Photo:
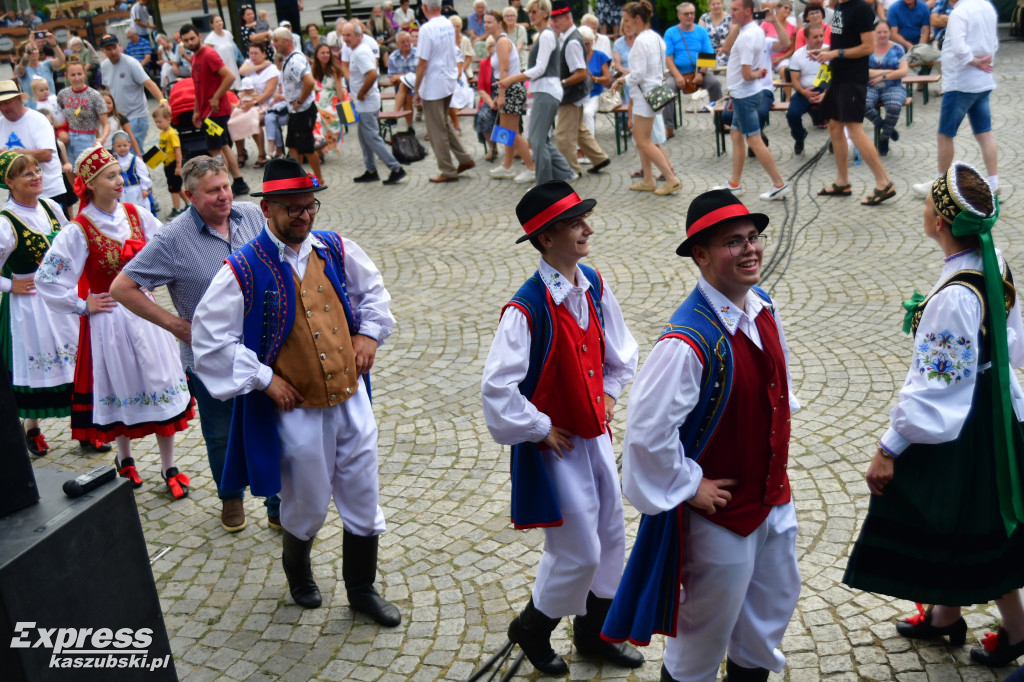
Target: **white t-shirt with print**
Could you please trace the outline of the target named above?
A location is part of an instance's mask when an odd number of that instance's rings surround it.
[[[56,146],[56,136],[52,126],[40,112],[26,108],[23,115],[16,121],[11,121],[0,115],[0,151],[13,150],[17,151],[44,149],[52,151],[51,160],[39,164],[43,172],[43,197],[52,198],[65,193],[62,170]]]
[[[450,21],[442,16],[436,16],[421,27],[417,47],[419,60],[428,60],[428,65],[420,84],[419,95],[422,99],[431,101],[446,98],[454,93],[458,72],[456,54],[452,47],[455,43],[455,30]]]

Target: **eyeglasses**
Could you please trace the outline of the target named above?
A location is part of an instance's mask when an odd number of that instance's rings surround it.
[[[735,238],[725,243],[717,244],[712,245],[728,248],[732,256],[740,256],[745,252],[748,245],[756,252],[762,252],[769,241],[768,235],[762,234],[754,235],[747,238],[741,237]]]
[[[43,176],[43,172],[41,168],[37,167],[36,169],[22,173],[20,176],[23,179],[29,180],[34,178]]]
[[[301,216],[303,212],[307,212],[310,216],[314,216],[318,211],[321,205],[320,201],[315,199],[313,203],[305,206],[289,206],[267,199],[266,198],[267,203],[275,205],[280,207],[286,209],[287,213],[290,218],[297,218]]]

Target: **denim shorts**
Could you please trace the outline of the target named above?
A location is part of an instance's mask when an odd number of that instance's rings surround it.
[[[959,91],[947,91],[943,93],[938,130],[938,134],[951,138],[955,137],[964,118],[968,117],[974,135],[991,131],[991,116],[989,102],[990,91],[975,93],[970,93]]]
[[[758,106],[762,101],[762,96],[760,91],[754,95],[744,98],[735,98],[731,100],[733,112],[733,118],[732,127],[737,130],[745,137],[757,136],[761,132],[758,114]]]

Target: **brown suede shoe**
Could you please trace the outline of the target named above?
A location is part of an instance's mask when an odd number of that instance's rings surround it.
[[[246,520],[242,498],[234,498],[222,501],[222,505],[221,522],[222,526],[227,532],[232,533],[240,531],[246,527]]]
[[[458,176],[451,177],[443,175],[440,175],[436,177],[430,177],[429,182],[435,183],[456,182],[459,180]]]
[[[465,163],[460,164],[457,168],[457,173],[461,173],[467,170],[474,168],[476,164],[475,161],[472,160]]]

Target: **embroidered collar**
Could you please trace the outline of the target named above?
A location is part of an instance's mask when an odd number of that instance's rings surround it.
[[[944,258],[944,263],[949,263],[955,260],[970,254],[978,249],[975,248],[971,248],[954,254]]]
[[[295,258],[299,261],[306,259],[309,255],[313,248],[322,249],[326,246],[315,236],[311,232],[302,243],[299,248],[298,254]],[[266,233],[277,248],[279,260],[285,260],[285,249],[291,250],[292,249],[279,239],[269,228],[269,226],[265,226]]]
[[[541,257],[538,273],[550,293],[555,304],[559,305],[574,289],[584,294],[591,284],[580,268],[576,265],[576,280],[579,284],[575,285],[567,281],[564,276],[555,269]]]
[[[748,291],[745,300],[745,309],[740,309],[724,295],[708,283],[702,275],[697,285],[701,292],[711,305],[719,319],[731,335],[735,334],[741,321],[746,318],[752,321],[760,313],[764,306],[764,302],[753,292]]]

